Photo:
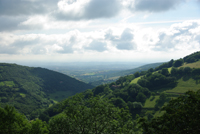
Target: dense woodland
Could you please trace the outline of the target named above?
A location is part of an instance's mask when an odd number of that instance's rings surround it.
[[[121,77],[116,81],[108,84],[100,85],[94,88],[91,88],[68,98],[55,104],[48,108],[43,110],[36,110],[28,116],[18,112],[13,106],[3,106],[0,110],[1,115],[0,122],[0,133],[48,133],[53,134],[58,133],[89,134],[122,133],[126,134],[143,133],[154,134],[183,133],[199,133],[200,100],[200,90],[195,88],[199,87],[200,79],[200,67],[184,67],[185,64],[198,63],[200,58],[200,52],[196,52],[178,60],[171,60],[155,68],[150,68],[146,71],[134,72],[136,73]],[[167,91],[176,88],[180,82],[187,82],[189,80],[196,84],[196,87],[190,87],[190,91],[178,93],[176,92],[165,92]],[[13,89],[18,88],[17,81],[12,80],[14,84],[6,89],[5,90],[6,81],[1,81],[1,87],[0,91],[3,93],[10,94],[21,91],[21,89],[11,93]],[[2,98],[6,95],[1,93],[1,104],[6,104],[8,98],[12,97]],[[145,107],[147,101],[151,102],[155,101],[155,105],[152,107]],[[56,93],[56,85],[54,82],[52,91]],[[2,70],[0,78],[5,78]],[[45,73],[41,71],[38,75]],[[47,89],[52,87],[49,84]],[[8,76],[7,81],[11,81]],[[48,77],[50,80],[50,76],[47,72]],[[159,111],[160,115],[156,116]],[[24,90],[28,90],[24,86]],[[31,117],[31,121],[27,120]],[[48,100],[53,102],[53,99]]]
[[[59,98],[67,98],[67,97],[83,91],[89,88],[93,88],[93,86],[86,84],[68,76],[57,72],[51,71],[47,69],[41,68],[34,68],[16,65],[17,64],[11,64],[1,63],[0,66],[0,102],[1,106],[10,105],[14,106],[17,110],[26,115],[30,115],[33,110],[34,112],[37,108],[38,109],[46,108],[55,103],[58,99]],[[61,92],[63,94],[57,94]]]

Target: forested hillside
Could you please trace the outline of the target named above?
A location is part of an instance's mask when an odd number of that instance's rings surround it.
[[[102,99],[108,99],[109,103],[113,103],[116,107],[125,109],[128,108],[133,120],[137,120],[137,113],[141,117],[143,117],[150,121],[154,118],[162,115],[164,113],[159,111],[163,106],[165,104],[171,100],[177,98],[178,96],[183,94],[189,90],[197,91],[200,87],[200,68],[196,67],[197,68],[191,68],[185,65],[193,63],[194,64],[199,63],[200,56],[200,52],[197,52],[190,55],[180,59],[174,60],[173,59],[168,62],[162,64],[154,69],[152,68],[146,71],[141,72],[137,72],[133,74],[121,77],[115,82],[108,84],[101,85],[89,90],[84,91],[82,94],[83,97],[81,99],[82,101],[86,100],[92,96],[98,96]],[[56,105],[48,109],[47,109],[41,114],[40,119],[48,121],[52,117],[58,114],[58,110],[56,112],[52,109],[56,109],[60,106]],[[63,107],[63,110],[68,107],[68,104],[60,102],[62,103],[58,103]],[[188,59],[194,59],[190,57],[195,57],[195,60],[188,62]],[[66,101],[68,101],[75,98],[71,98]]]
[[[181,59],[173,60],[173,59],[155,68],[151,68],[146,71],[136,72],[133,74],[121,77],[116,81],[111,83],[98,86],[92,89],[89,89],[68,98],[46,109],[42,112],[31,117],[40,118],[28,124],[30,125],[26,131],[30,131],[34,125],[40,131],[46,131],[46,133],[82,133],[80,134],[89,133],[120,133],[124,134],[141,133],[163,133],[163,131],[167,133],[179,132],[186,133],[199,132],[198,125],[197,126],[198,120],[194,117],[199,117],[199,112],[200,74],[200,68],[197,66],[200,59],[200,52],[196,52]],[[9,80],[2,82],[3,87],[8,87],[8,89],[12,87],[15,89],[19,88],[17,91],[21,97],[24,93],[17,84],[16,80],[9,79]],[[52,77],[57,75],[47,75],[45,72],[41,73],[32,72],[40,78],[44,77],[43,73],[49,77],[47,78],[42,79],[48,81]],[[10,107],[5,107],[4,109],[0,109],[0,112],[5,113],[10,113],[6,111],[14,112],[18,118],[19,115]],[[52,93],[55,92],[56,83],[47,86],[47,89],[54,88],[50,91],[48,90],[44,92]],[[183,128],[172,124],[182,124],[186,129],[180,129]],[[1,114],[6,118],[8,114]],[[61,81],[66,82],[60,78],[57,82]],[[41,122],[45,120],[48,124]],[[9,131],[6,129],[1,129],[4,131]],[[6,101],[6,97],[2,100]],[[4,117],[5,121],[9,121]],[[190,122],[194,120],[194,124]],[[35,68],[28,68],[31,70]],[[4,128],[2,124],[0,127]],[[192,68],[191,66],[196,66]]]
[[[57,72],[42,68],[37,68],[15,65],[17,64],[11,64],[1,63],[0,66],[0,104],[3,108],[6,104],[14,106],[14,107],[22,113],[26,114],[30,114],[34,110],[43,108],[48,107],[52,104],[53,104],[57,101],[59,101],[84,90],[93,88],[93,87],[68,76]]]

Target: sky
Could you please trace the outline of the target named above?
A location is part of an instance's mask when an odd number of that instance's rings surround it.
[[[17,63],[22,61],[31,62],[104,62],[149,62],[147,63],[168,61],[171,59],[178,59],[200,50],[200,0],[0,0],[0,62],[12,62]]]

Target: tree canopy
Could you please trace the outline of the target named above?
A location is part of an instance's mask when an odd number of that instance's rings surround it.
[[[132,120],[131,121],[131,116],[128,110],[124,109],[120,109],[112,104],[106,99],[102,99],[102,98],[98,96],[96,97],[91,97],[87,100],[83,100],[83,96],[79,95],[77,95],[69,99],[68,99],[63,103],[62,107],[64,107],[65,108],[62,114],[58,115],[54,117],[49,121],[50,133],[54,134],[56,133],[60,133],[60,134],[64,133],[83,134],[93,134],[114,133],[124,133],[129,134],[133,133],[134,129],[134,124]]]
[[[143,118],[140,120],[141,124],[141,126],[146,134],[168,134],[172,133],[181,134],[196,134],[200,133],[200,128],[199,130],[200,125],[199,120],[200,122],[200,90],[196,91],[198,92],[189,91],[184,95],[180,96],[176,99],[172,100],[165,106],[160,110],[162,110],[167,111],[161,116],[153,119],[149,122],[145,119]]]

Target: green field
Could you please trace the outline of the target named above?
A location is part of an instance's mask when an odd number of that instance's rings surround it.
[[[188,91],[189,90],[198,91],[196,90],[200,89],[200,83],[195,80],[191,78],[185,81],[184,78],[182,78],[178,80],[178,83],[176,87],[171,89],[166,90],[166,92],[182,93],[184,93]]]
[[[156,95],[154,99],[151,99],[154,97],[152,96],[146,100],[145,105],[144,103],[144,108],[154,108],[154,107],[156,103],[156,101],[159,97],[157,94],[157,97]]]
[[[182,66],[180,67],[185,67],[196,68],[200,68],[200,61],[197,61],[197,62],[185,64]]]
[[[133,79],[130,84],[136,84],[137,82],[141,77],[136,77],[138,78]]]

